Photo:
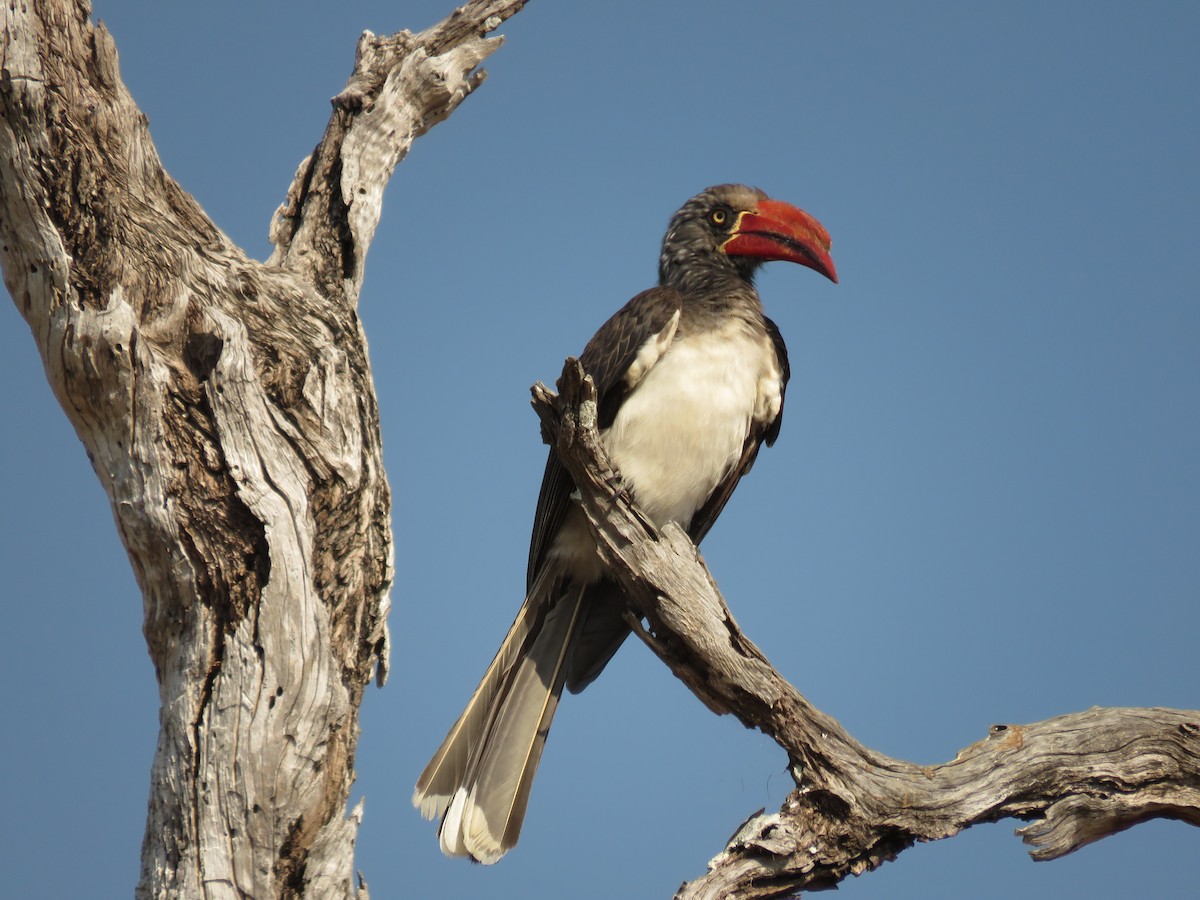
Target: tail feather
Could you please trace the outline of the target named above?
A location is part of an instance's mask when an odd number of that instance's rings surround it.
[[[412,800],[426,817],[443,816],[439,832],[442,849],[449,855],[468,855],[483,863],[493,863],[516,844],[542,750],[562,690],[571,648],[581,626],[585,588],[548,576],[539,578],[470,702],[419,779]]]
[[[572,693],[579,693],[597,678],[631,632],[624,618],[627,606],[624,594],[615,582],[605,579],[590,585],[584,619],[567,665],[565,688]]]
[[[495,701],[536,623],[538,608],[528,601],[535,595],[531,592],[464,710],[435,753],[417,781],[412,798],[413,803],[425,818],[434,819],[445,815],[455,792],[463,783],[470,761],[471,750],[477,747],[494,711]]]
[[[517,842],[534,777],[563,686],[566,659],[580,619],[581,591],[577,589],[560,599],[550,611],[539,634],[513,672],[510,688],[500,705],[488,736],[481,746],[473,772],[462,824],[464,842],[471,855],[484,862],[495,861]]]

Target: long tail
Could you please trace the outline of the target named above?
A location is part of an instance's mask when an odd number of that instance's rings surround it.
[[[585,588],[544,571],[533,587],[475,693],[418,780],[412,802],[426,818],[442,817],[439,834],[442,851],[451,856],[469,856],[485,864],[494,863],[516,844],[541,753],[562,690],[571,648],[583,619]]]

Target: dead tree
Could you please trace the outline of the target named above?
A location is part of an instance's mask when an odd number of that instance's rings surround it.
[[[385,183],[413,140],[454,110],[484,78],[478,64],[501,43],[485,36],[522,7],[523,0],[476,0],[420,35],[364,36],[321,143],[301,165],[270,230],[275,251],[265,264],[248,259],[162,169],[142,115],[121,82],[113,40],[81,0],[5,4],[0,82],[0,255],[6,286],[34,335],[50,384],[84,444],[108,496],[144,597],[146,638],[160,684],[161,720],[138,893],[140,897],[350,896],[358,812],[345,816],[364,689],[387,673],[387,615],[392,573],[390,499],[380,453],[378,410],[356,304]],[[1165,710],[1094,710],[1030,726],[1000,725],[945,766],[919,767],[864,748],[787,684],[737,628],[694,548],[679,529],[655,530],[620,491],[597,445],[589,383],[569,365],[559,398],[535,392],[546,435],[575,476],[602,551],[636,602],[630,624],[707,706],[766,732],[787,751],[797,786],[779,812],[748,820],[705,875],[681,888],[679,897],[781,897],[875,867],[917,841],[947,837],[972,824],[1010,816],[1032,820],[1022,833],[1040,858],[1052,858],[1150,817],[1170,817],[1200,824],[1200,713]]]
[[[484,36],[523,6],[523,0],[477,0],[422,34],[362,35],[348,85],[336,98],[321,144],[301,164],[270,229],[275,251],[265,264],[248,259],[163,170],[142,115],[121,81],[114,41],[83,1],[5,3],[0,91],[0,250],[7,289],[33,332],[50,384],[86,449],[111,504],[144,598],[144,632],[160,685],[161,711],[138,893],[139,897],[352,896],[353,849],[359,814],[346,815],[363,689],[387,674],[387,615],[392,575],[390,496],[382,465],[377,404],[356,304],[385,186],[412,141],[452,112],[484,79],[478,66],[501,42]]]

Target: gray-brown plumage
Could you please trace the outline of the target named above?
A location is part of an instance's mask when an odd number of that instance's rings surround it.
[[[779,432],[788,368],[786,349],[777,327],[765,316],[752,278],[758,266],[769,260],[787,260],[807,266],[836,281],[827,232],[813,217],[745,185],[720,185],[691,198],[672,218],[661,250],[658,286],[639,294],[608,320],[588,343],[580,359],[599,391],[599,424],[605,447],[640,508],[657,524],[679,522],[698,543],[710,529],[740,478],[751,468],[761,443],[772,444]],[[516,843],[545,739],[563,688],[579,692],[597,676],[628,634],[621,591],[602,567],[582,514],[570,499],[575,486],[555,455],[550,453],[533,524],[525,602],[471,700],[418,780],[412,801],[429,818],[441,816],[440,839],[443,851],[492,864]]]

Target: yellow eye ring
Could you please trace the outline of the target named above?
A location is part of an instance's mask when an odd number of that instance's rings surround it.
[[[709,220],[714,226],[723,227],[729,222],[729,211],[723,208],[718,208],[713,210],[709,214]]]

